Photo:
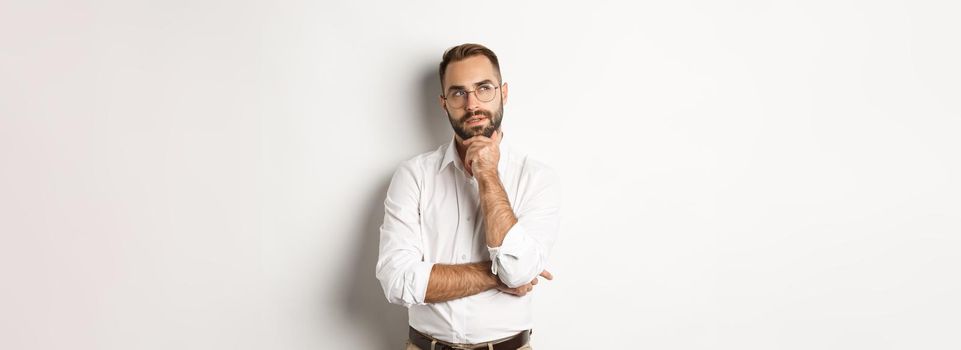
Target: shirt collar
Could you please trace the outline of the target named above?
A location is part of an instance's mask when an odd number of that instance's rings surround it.
[[[438,172],[443,171],[446,167],[452,163],[459,169],[462,167],[459,161],[459,156],[457,152],[455,143],[456,139],[453,135],[451,140],[448,144],[442,160],[439,167]]]

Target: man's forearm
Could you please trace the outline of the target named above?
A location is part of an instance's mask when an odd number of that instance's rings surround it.
[[[480,202],[485,222],[485,232],[487,245],[490,247],[500,247],[506,234],[517,221],[514,213],[500,179],[498,174],[495,173],[479,177],[478,185],[480,194]]]
[[[499,282],[496,277],[490,273],[491,269],[491,261],[475,263],[451,265],[437,264],[433,265],[429,280],[424,302],[431,303],[443,302],[476,294],[497,287]]]

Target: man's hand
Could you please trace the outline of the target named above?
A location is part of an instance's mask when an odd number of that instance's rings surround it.
[[[463,145],[467,147],[465,154],[465,165],[467,171],[470,175],[479,177],[496,176],[500,153],[499,147],[503,134],[501,130],[496,130],[491,138],[483,136],[474,136],[467,140],[463,141]]]
[[[497,289],[503,292],[515,295],[516,296],[524,296],[528,293],[532,291],[534,285],[538,284],[538,279],[536,276],[530,283],[514,288],[510,288],[503,284],[499,282]],[[538,275],[548,280],[552,280],[553,278],[552,274],[549,271],[545,270]]]

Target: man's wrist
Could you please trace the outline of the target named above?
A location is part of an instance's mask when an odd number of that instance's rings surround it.
[[[495,168],[494,170],[479,172],[475,173],[475,177],[476,177],[480,185],[499,184],[500,182],[499,173]]]
[[[487,289],[491,289],[495,288],[499,286],[500,282],[498,277],[492,273],[492,267],[493,261],[486,261],[481,264],[481,268],[483,268],[484,272],[487,277]]]

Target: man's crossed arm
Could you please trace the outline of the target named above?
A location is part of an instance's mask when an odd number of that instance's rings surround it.
[[[473,295],[495,288],[501,291],[518,296],[523,296],[530,292],[538,282],[537,277],[529,283],[515,288],[510,288],[503,284],[496,276],[491,273],[491,261],[484,262],[452,265],[438,264],[433,265],[429,280],[425,299],[425,303],[438,303]],[[554,279],[550,272],[545,270],[539,275],[549,280]]]

